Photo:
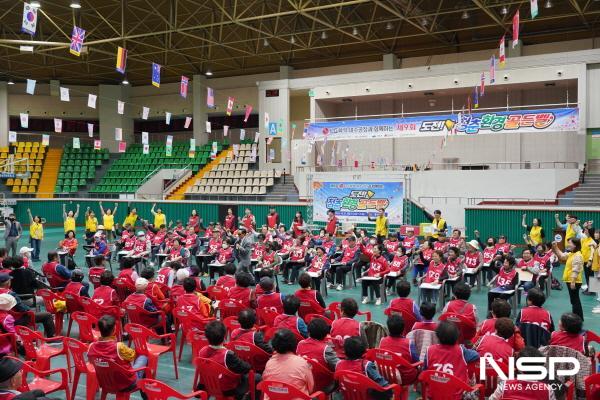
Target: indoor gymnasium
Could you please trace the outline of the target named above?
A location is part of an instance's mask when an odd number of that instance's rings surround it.
[[[600,1],[594,0],[233,0],[0,0],[0,400],[190,399],[245,400],[600,400],[600,51]]]

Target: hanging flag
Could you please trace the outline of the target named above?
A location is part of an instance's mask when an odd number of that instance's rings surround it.
[[[479,108],[479,87],[477,86],[476,85],[474,89],[473,100],[474,107],[475,109]]]
[[[118,114],[123,115],[124,113],[124,107],[125,103],[123,101],[119,100],[117,100],[117,110]]]
[[[256,156],[257,158],[256,150],[256,146],[252,146],[250,161],[253,163],[256,162]]]
[[[80,149],[80,139],[78,137],[74,137],[73,139],[73,143],[72,145],[73,149]]]
[[[28,79],[27,80],[26,93],[32,95],[34,95],[36,83],[36,80]]]
[[[480,96],[483,97],[485,92],[485,73],[483,72],[481,73],[480,86]]]
[[[293,123],[291,124],[292,132],[291,137],[293,138],[295,134],[295,130],[297,126],[295,123]]]
[[[51,136],[47,134],[43,134],[42,137],[42,146],[49,146],[50,137]]]
[[[94,150],[101,150],[101,140],[94,140]]]
[[[88,100],[87,107],[95,109],[96,107],[97,95],[92,94],[88,94]]]
[[[225,125],[223,127],[223,132],[225,138],[228,134],[229,126]]]
[[[471,96],[469,96],[471,95],[467,96],[467,107],[469,115],[470,115],[472,111],[472,107]]]
[[[234,97],[228,97],[227,106],[226,115],[229,116],[231,115],[233,109],[234,101]]]
[[[207,107],[212,108],[214,108],[214,101],[215,103],[214,95],[214,91],[212,88],[208,87],[207,88],[207,97],[206,104],[207,102]]]
[[[94,129],[94,124],[92,123],[87,123],[88,132],[88,136],[91,137],[93,137]]]
[[[496,63],[495,56],[492,56],[490,60],[490,72],[489,70],[490,78],[489,80],[491,85],[495,83],[495,67]]]
[[[172,155],[172,146],[171,144],[167,144],[165,148],[165,154],[167,157],[171,157]]]
[[[126,151],[126,142],[124,141],[120,141],[118,147],[118,152],[121,153],[125,153]]]
[[[218,145],[216,141],[215,141],[213,142],[212,143],[212,147],[210,156],[213,161],[216,157],[218,150]]]
[[[192,120],[192,117],[186,117],[184,125],[184,128],[187,129],[189,128]]]
[[[502,36],[502,37],[499,44],[499,63],[501,68],[503,68],[505,64],[505,36]]]
[[[70,53],[77,56],[80,56],[82,49],[84,41],[85,34],[85,30],[81,28],[74,26],[73,28],[70,47]]]
[[[185,76],[181,76],[180,89],[180,96],[184,98],[187,98],[189,79],[189,78]]]
[[[270,148],[269,151],[269,161],[272,162],[275,158],[275,150],[274,148]]]
[[[255,136],[254,141],[256,143],[258,143],[259,140],[260,132],[256,131],[258,132],[255,132]]]
[[[8,139],[9,143],[16,143],[17,141],[17,132],[13,131],[9,131],[8,134]]]
[[[56,133],[58,133],[62,132],[62,119],[54,118],[54,129]]]
[[[271,144],[273,140],[273,136],[269,136],[266,142],[267,145],[270,145]]]
[[[538,4],[537,0],[530,0],[531,15],[531,19],[535,19],[537,17],[538,13]]]
[[[22,24],[22,29],[21,27],[22,32],[32,35],[35,35],[37,23],[37,8],[31,7],[30,3],[24,3],[23,15]]]
[[[168,135],[166,138],[166,145],[172,145],[173,141],[173,137],[172,135]]]
[[[161,65],[160,65],[156,63],[152,63],[152,85],[158,88],[160,87],[160,81]]]
[[[206,133],[211,133],[211,125],[210,121],[206,121],[206,129],[205,127]]]
[[[240,141],[243,141],[245,138],[245,129],[240,129]]]
[[[150,109],[149,108],[144,106],[142,112],[142,118],[143,120],[147,120],[148,118]]]
[[[170,125],[171,119],[171,115],[173,115],[169,112],[165,112],[165,123],[168,125]]]
[[[149,144],[149,133],[147,132],[142,132],[142,144]]]
[[[143,147],[143,153],[144,155],[148,155],[149,153],[149,144],[144,144]]]
[[[238,157],[239,151],[239,144],[234,144],[232,145],[233,151],[233,153],[234,159]]]
[[[520,14],[518,8],[513,18],[513,24],[512,22],[513,27],[512,46],[513,50],[518,44],[519,38],[519,32]]]
[[[190,150],[195,150],[196,146],[196,139],[194,138],[190,138]]]
[[[60,101],[68,102],[70,101],[69,88],[63,87],[61,87],[59,88],[60,92]]]
[[[116,64],[116,71],[120,72],[121,74],[125,74],[126,66],[127,53],[127,49],[123,48],[119,46],[117,51]]]
[[[20,122],[21,128],[28,128],[28,113],[20,113]]]
[[[252,105],[246,105],[245,108],[245,114],[244,123],[246,123],[247,122],[249,117],[251,113],[253,108]]]
[[[269,123],[270,120],[269,115],[266,111],[264,114],[264,120],[265,128],[268,127]]]
[[[115,141],[122,141],[122,128],[115,128]]]

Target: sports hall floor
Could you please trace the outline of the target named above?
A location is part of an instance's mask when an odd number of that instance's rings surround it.
[[[189,346],[185,346],[182,360],[179,366],[179,379],[175,380],[172,358],[168,354],[159,359],[159,367],[156,378],[170,385],[181,392],[186,393],[192,391],[192,383],[194,371],[191,362]],[[568,294],[563,284],[563,291],[553,290],[545,305],[551,312],[557,327],[559,318],[562,313],[571,311]],[[586,320],[584,324],[585,329],[590,329],[596,332],[600,332],[600,314],[592,314],[591,310],[596,305],[595,296],[587,296],[581,295]],[[45,228],[45,240],[42,243],[41,260],[45,260],[47,252],[56,248],[58,243],[63,237],[62,228]],[[350,296],[361,302],[360,283],[358,288],[353,288],[339,292],[334,290],[329,290],[328,297],[324,300],[328,303],[336,301],[340,301],[344,298]],[[487,290],[479,292],[474,290],[470,300],[478,307],[478,316],[480,320],[485,319],[487,304]],[[387,305],[375,306],[373,304],[361,305],[359,309],[371,311],[373,320],[385,324],[385,318],[383,311]],[[84,266],[84,253],[81,247],[82,241],[82,228],[78,227],[78,239],[80,243],[80,248],[76,254],[76,263],[80,266]],[[76,399],[85,400],[85,379],[83,376],[78,387]],[[284,293],[293,293],[297,289],[296,285],[282,285],[280,290]],[[66,366],[64,358],[57,358],[52,361],[52,368],[62,367]],[[19,248],[28,244],[28,230],[19,243]],[[77,338],[77,326],[75,322],[71,336]],[[414,287],[411,295],[412,299],[417,299],[417,291]],[[562,274],[562,267],[554,274],[560,278]],[[53,398],[65,398],[59,391],[58,395],[52,395]],[[39,271],[42,263],[35,263],[34,267]],[[139,394],[134,394],[131,399],[140,399]],[[416,393],[411,393],[411,399],[416,397]],[[87,279],[87,268],[83,268],[85,274]],[[113,264],[115,276],[118,272]],[[66,334],[66,322],[63,333]]]

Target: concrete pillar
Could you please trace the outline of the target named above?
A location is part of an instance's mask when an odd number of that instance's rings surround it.
[[[193,136],[196,141],[196,145],[199,146],[208,143],[208,135],[206,131],[206,122],[208,119],[208,108],[206,103],[208,82],[205,75],[193,75],[192,88],[193,112]]]
[[[258,145],[259,165],[261,169],[285,169],[288,174],[290,170],[289,152],[291,148],[290,102],[289,80],[284,80],[270,81],[266,84],[260,83],[258,88],[259,104],[259,132],[261,133]],[[281,138],[281,163],[275,163],[267,162],[266,140],[269,138],[269,127],[265,125],[265,112],[269,113],[269,120],[271,123],[282,124],[282,130],[278,129],[275,138]],[[279,97],[271,97],[267,98],[265,91],[268,89],[279,89]],[[298,127],[295,129],[302,129],[302,127]]]
[[[9,116],[8,113],[8,87],[7,82],[0,82],[0,146],[4,147],[8,145]]]
[[[291,75],[294,69],[293,67],[289,66],[280,66],[279,80],[280,79],[291,79],[292,77]]]
[[[383,57],[383,69],[386,70],[394,69],[398,68],[398,57],[394,54],[390,53],[388,54],[384,54]]]
[[[137,107],[133,110],[131,105],[127,104],[130,94],[130,86],[122,85],[99,85],[98,98],[98,109],[100,132],[100,139],[104,148],[108,148],[111,153],[118,153],[118,143],[115,139],[115,128],[122,127],[123,135],[123,139],[128,145],[134,143],[134,137],[133,130],[134,126],[133,121],[136,114],[141,111]],[[117,114],[117,99],[126,102],[124,115]]]
[[[518,42],[517,46],[513,49],[512,42],[513,44],[512,40],[508,40],[507,42],[507,46],[506,53],[507,58],[511,58],[518,57],[522,56],[522,50],[523,46],[521,40],[518,40]]]

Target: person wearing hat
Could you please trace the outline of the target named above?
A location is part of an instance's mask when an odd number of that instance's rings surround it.
[[[145,231],[141,230],[137,232],[136,239],[133,246],[132,250],[129,252],[127,256],[133,258],[138,262],[145,262],[147,259],[151,251],[151,242],[147,239]]]
[[[110,254],[110,250],[104,236],[101,232],[96,232],[93,236],[94,243],[93,244],[93,249],[89,253],[94,256],[101,255],[106,257]]]
[[[267,308],[272,310],[276,310],[277,313],[282,314],[283,312],[283,302],[285,295],[276,292],[274,282],[272,278],[264,276],[260,279],[259,284],[261,289],[263,293],[257,296],[257,309],[262,309]]]
[[[159,227],[162,225],[166,225],[166,223],[167,219],[165,214],[163,213],[161,207],[157,208],[156,207],[156,203],[154,203],[151,209],[151,212],[154,217],[154,225],[155,227]]]
[[[41,242],[44,236],[44,229],[41,217],[37,215],[33,216],[30,209],[28,207],[27,212],[29,217],[30,223],[30,231],[29,229],[30,237],[30,244],[33,249],[32,257],[32,261],[40,262],[40,254]]]
[[[400,235],[400,232],[398,232],[398,238],[401,243],[401,245],[405,250],[407,256],[411,256],[415,250],[419,249],[420,243],[418,238],[415,234],[414,227],[412,226],[407,226],[405,231],[406,233],[404,236]]]
[[[17,249],[18,241],[22,234],[22,227],[20,222],[16,220],[16,217],[14,213],[11,213],[8,218],[4,220],[5,225],[4,238],[5,242],[5,246],[9,253],[13,256],[17,256]]]
[[[33,249],[33,248],[25,246],[24,246],[20,248],[19,253],[20,256],[23,260],[23,265],[26,269],[30,267],[30,261]]]
[[[8,312],[11,310],[17,305],[17,299],[8,293],[2,293],[0,296],[0,333],[8,333],[15,334],[15,318]],[[12,343],[7,337],[0,337],[0,357],[8,355],[13,352]]]
[[[147,279],[143,278],[137,278],[135,282],[135,292],[128,296],[123,303],[123,306],[127,309],[127,305],[133,305],[150,312],[157,312],[158,309],[150,297],[147,296],[145,292],[149,283]],[[157,326],[159,322],[159,319],[157,315],[151,315],[139,314],[140,320],[145,327],[151,329]]]

